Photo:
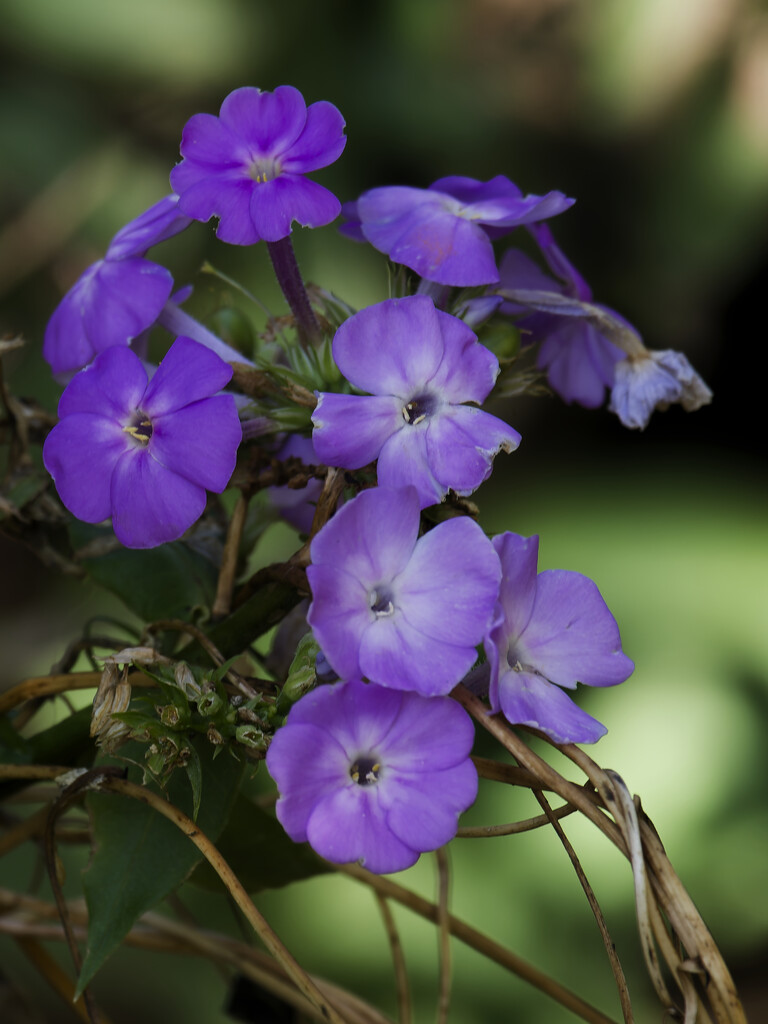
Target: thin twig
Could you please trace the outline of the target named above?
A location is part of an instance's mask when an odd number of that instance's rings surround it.
[[[89,1013],[83,996],[75,1000],[75,985],[51,954],[44,948],[36,938],[23,935],[14,935],[15,939],[18,946],[58,995],[69,1005],[79,1018],[87,1024],[91,1024],[92,1019]],[[102,1014],[98,1024],[109,1024],[108,1019]]]
[[[179,632],[190,636],[204,649],[217,667],[223,665],[225,660],[224,655],[207,635],[197,627],[182,620],[171,619],[167,620],[158,620],[147,625],[144,633],[151,633],[163,631]],[[231,668],[226,672],[226,678],[244,695],[249,699],[258,696],[257,691],[240,675]]]
[[[452,975],[449,920],[450,868],[447,851],[444,847],[435,851],[438,879],[437,919],[438,931],[439,988],[436,1020],[438,1024],[447,1024],[450,1002]]]
[[[521,833],[537,829],[549,825],[551,820],[545,813],[534,817],[510,823],[488,826],[470,826],[459,828],[457,832],[457,838],[480,838],[495,837]],[[575,812],[577,808],[570,804],[565,804],[552,812],[556,819],[561,819]]]
[[[395,920],[387,901],[378,891],[374,894],[382,916],[392,955],[395,976],[399,1024],[411,1024],[412,1018],[412,1010],[407,972],[403,950]]]
[[[245,523],[249,500],[247,496],[240,492],[237,499],[228,528],[218,580],[216,593],[211,612],[212,618],[215,620],[229,614],[231,608],[240,544]]]
[[[17,685],[0,695],[0,714],[6,713],[26,701],[45,696],[53,696],[69,691],[98,688],[102,672],[92,672],[70,673],[27,678]],[[153,687],[158,685],[142,673],[134,672],[129,679],[132,687]]]
[[[577,995],[523,959],[471,926],[449,914],[448,922],[450,933],[456,938],[541,991],[590,1024],[617,1024],[614,1020],[586,1002]],[[375,875],[354,864],[332,865],[337,870],[372,888],[387,898],[397,901],[434,924],[438,921],[438,907],[432,903],[387,878]]]
[[[633,1024],[634,1020],[628,988],[622,967],[600,906],[573,847],[562,828],[556,815],[541,791],[534,790],[534,795],[542,807],[570,859],[596,920],[616,983],[625,1024]]]

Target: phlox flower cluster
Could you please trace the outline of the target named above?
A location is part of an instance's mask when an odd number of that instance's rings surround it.
[[[271,741],[265,760],[278,788],[277,815],[289,836],[335,862],[359,861],[376,873],[402,870],[455,836],[459,817],[474,801],[479,780],[471,758],[474,724],[449,694],[478,665],[487,661],[489,711],[562,742],[596,742],[606,729],[567,695],[579,684],[603,688],[626,680],[634,666],[622,650],[619,629],[594,582],[574,571],[537,571],[538,539],[507,532],[490,540],[465,500],[489,477],[500,454],[513,452],[522,440],[514,427],[482,408],[502,374],[515,374],[515,364],[496,355],[487,325],[496,317],[512,317],[552,388],[566,401],[597,408],[611,392],[609,409],[630,427],[644,427],[652,411],[677,401],[690,410],[708,401],[711,393],[681,354],[647,351],[634,328],[615,311],[593,302],[591,289],[555,242],[548,222],[575,202],[558,191],[527,195],[502,174],[487,181],[451,175],[422,188],[398,185],[371,189],[344,207],[343,233],[380,251],[418,276],[394,297],[338,318],[331,349],[338,375],[316,390],[311,437],[282,432],[264,456],[335,469],[347,486],[333,513],[320,513],[325,491],[319,478],[298,489],[272,487],[267,499],[309,540],[311,600],[305,620],[319,648],[316,685],[293,705]],[[44,354],[54,373],[71,377],[58,405],[59,420],[45,442],[44,459],[64,506],[85,523],[111,521],[117,539],[128,547],[147,548],[179,539],[205,512],[208,492],[221,493],[229,486],[241,443],[256,447],[278,431],[278,415],[232,389],[233,363],[248,361],[178,306],[170,270],[146,258],[148,250],[193,225],[216,217],[218,239],[235,245],[266,244],[297,329],[298,342],[311,350],[320,329],[291,248],[293,224],[314,228],[330,224],[343,208],[334,194],[307,176],[334,163],[345,147],[343,116],[329,101],[307,104],[296,88],[282,85],[272,92],[244,87],[226,96],[218,115],[195,114],[183,130],[180,161],[169,175],[173,192],[116,234],[102,259],[87,269],[63,298],[45,331]],[[158,368],[143,361],[147,332],[158,325],[171,333],[171,343]],[[509,248],[498,262],[494,244],[519,228],[531,236],[546,269],[519,248]]]

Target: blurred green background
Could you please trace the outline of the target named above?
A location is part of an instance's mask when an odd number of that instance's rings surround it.
[[[564,407],[555,399],[522,399],[496,410],[524,434],[519,452],[497,461],[496,473],[479,497],[487,530],[541,534],[542,566],[575,569],[595,578],[619,622],[637,673],[619,690],[583,693],[581,702],[610,728],[593,754],[640,793],[676,867],[723,948],[755,1022],[768,1016],[768,814],[765,734],[768,727],[768,530],[766,523],[764,376],[757,365],[765,334],[763,307],[768,281],[768,7],[743,0],[378,0],[361,3],[296,0],[3,0],[0,42],[0,332],[27,337],[28,348],[11,362],[11,385],[55,409],[58,393],[39,354],[45,322],[62,294],[125,222],[167,192],[182,126],[195,111],[217,112],[224,95],[240,85],[297,85],[308,100],[329,99],[345,114],[349,143],[342,159],[317,177],[344,200],[383,183],[424,186],[443,174],[508,175],[527,193],[559,188],[579,201],[555,226],[558,239],[604,301],[636,324],[650,347],[683,349],[714,390],[714,404],[690,416],[677,409],[655,416],[644,434],[629,433],[607,412]],[[617,1017],[619,1006],[594,922],[562,849],[548,831],[454,846],[454,910]],[[306,966],[376,997],[393,1014],[389,956],[373,900],[343,880],[320,878],[257,901]],[[19,547],[0,541],[0,687],[49,668],[101,599],[85,585],[57,580]],[[182,960],[128,953],[114,958],[95,987],[114,1020],[223,1022],[224,985],[215,970]],[[585,825],[568,826],[614,932],[640,1020],[661,1019],[641,966],[628,865]],[[213,278],[196,274],[204,258],[243,281],[277,313],[284,311],[264,250],[225,248],[207,227],[195,227],[161,250],[179,283],[195,281],[192,308],[205,319],[227,298]],[[572,1017],[457,944],[453,1022],[500,1020],[556,1024]],[[294,234],[304,273],[359,306],[387,296],[384,260],[328,229]],[[399,913],[420,1019],[431,1019],[436,988],[434,932]],[[467,821],[487,824],[538,813],[529,797],[489,785]],[[44,1021],[71,1019],[45,994],[9,939],[0,939],[3,972],[43,1006]],[[1,863],[2,884],[28,884],[35,868],[22,857]],[[403,881],[432,893],[433,864],[425,858]],[[199,913],[232,928],[221,909],[203,901]]]

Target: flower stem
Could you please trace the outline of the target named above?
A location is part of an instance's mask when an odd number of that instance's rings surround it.
[[[294,317],[300,338],[304,344],[314,344],[321,340],[321,330],[308,296],[296,259],[290,236],[266,244],[277,279]]]

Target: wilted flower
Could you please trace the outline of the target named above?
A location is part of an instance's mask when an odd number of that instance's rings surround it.
[[[711,401],[712,393],[684,355],[673,350],[658,351],[646,350],[642,353],[629,356],[617,364],[615,381],[611,394],[609,410],[617,414],[622,423],[629,428],[644,429],[655,409],[665,410],[672,403],[680,403],[687,412],[694,411]]]
[[[321,393],[313,416],[315,449],[323,464],[357,470],[378,458],[378,483],[388,487],[416,486],[423,507],[440,501],[450,488],[463,495],[471,493],[490,475],[493,458],[499,450],[512,451],[520,442],[520,434],[502,421],[466,402],[482,403],[491,390],[500,369],[496,358],[461,320],[437,310],[426,295],[384,301],[360,311],[342,324],[333,340],[333,355],[340,370],[356,388],[372,393],[368,396]]]
[[[248,86],[232,91],[222,104],[219,117],[203,113],[194,115],[185,125],[181,145],[182,160],[171,172],[171,185],[180,195],[180,210],[197,220],[206,221],[215,216],[219,219],[217,235],[224,242],[245,245],[264,240],[272,243],[290,235],[292,220],[313,228],[328,224],[338,216],[341,204],[331,192],[304,176],[334,162],[345,148],[344,122],[337,108],[324,100],[307,106],[300,92],[291,86],[279,86],[273,93]]]
[[[419,538],[419,501],[414,489],[375,488],[363,492],[339,510],[315,537],[311,546],[312,563],[306,571],[314,597],[307,618],[330,665],[342,679],[364,677],[394,689],[415,690],[427,696],[447,694],[476,661],[476,648],[490,624],[497,596],[500,576],[499,562],[491,543],[476,523],[465,516],[444,521]]]
[[[231,378],[232,368],[199,343],[183,337],[175,341],[150,382],[138,356],[126,347],[114,347],[100,354],[90,366],[75,376],[63,393],[58,408],[60,421],[46,439],[43,456],[63,503],[78,519],[95,524],[111,517],[116,537],[127,547],[148,548],[178,538],[204,512],[207,490],[222,492],[233,473],[241,431],[233,396],[216,394]]]
[[[375,874],[400,871],[414,864],[421,853],[438,848],[455,836],[459,815],[473,803],[477,792],[477,773],[469,756],[475,734],[472,722],[462,708],[448,698],[427,698],[353,680],[340,684],[321,686],[303,697],[292,707],[285,725],[277,731],[267,753],[267,766],[278,787],[277,816],[290,837],[297,842],[308,841],[321,856],[338,863],[358,861]]]
[[[491,668],[489,694],[493,711],[501,710],[510,723],[527,725],[545,732],[558,743],[577,742],[593,743],[607,732],[603,725],[578,707],[560,687],[575,689],[577,682],[593,686],[610,686],[622,682],[633,672],[634,664],[622,651],[618,626],[593,581],[576,572],[549,569],[537,575],[538,537],[527,538],[508,532],[492,539],[501,561],[503,575],[497,617],[485,643]]]

